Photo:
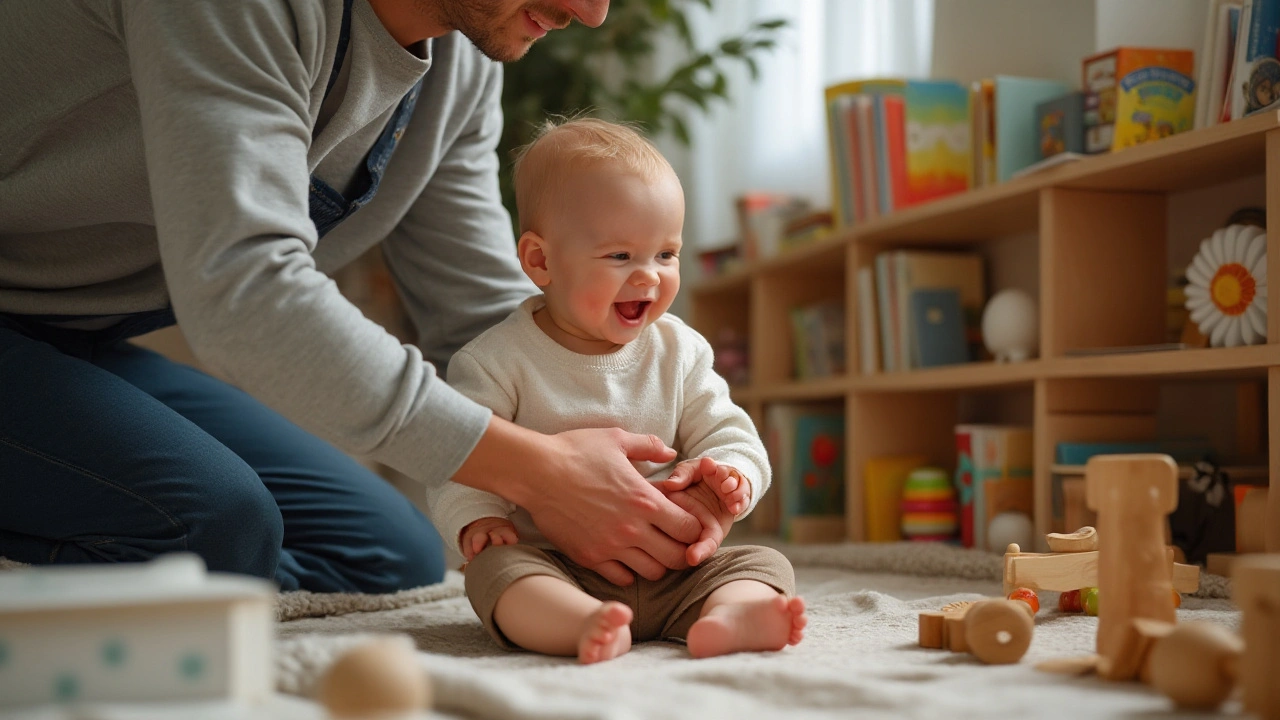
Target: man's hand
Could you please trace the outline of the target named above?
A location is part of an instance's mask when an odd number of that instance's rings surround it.
[[[727,535],[734,522],[734,515],[725,508],[718,494],[705,482],[698,482],[686,489],[673,491],[668,496],[671,501],[697,518],[702,525],[702,532],[698,540],[686,549],[686,558],[690,566],[697,566],[714,554]]]
[[[686,569],[686,546],[698,540],[702,531],[699,520],[670,500],[636,470],[631,461],[669,462],[676,453],[654,436],[636,435],[616,429],[583,429],[541,437],[549,464],[540,468],[537,463],[511,468],[509,472],[526,473],[524,492],[507,498],[526,509],[547,539],[576,562],[595,571],[617,585],[629,585],[635,580],[629,569],[652,581],[661,578],[668,569]]]
[[[461,533],[460,545],[468,562],[472,560],[484,549],[489,546],[513,545],[518,542],[517,530],[508,518],[488,517],[474,521],[466,526]]]
[[[702,532],[697,542],[690,545],[686,552],[686,558],[691,566],[696,566],[712,555],[723,541],[737,516],[749,506],[751,486],[734,468],[705,457],[685,461],[677,465],[670,477],[657,485],[674,503],[697,517],[702,526]]]

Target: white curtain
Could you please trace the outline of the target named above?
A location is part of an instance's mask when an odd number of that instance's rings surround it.
[[[833,82],[872,76],[927,77],[930,65],[935,0],[717,0],[711,13],[699,13],[693,27],[702,47],[709,47],[721,38],[743,32],[753,21],[781,17],[789,19],[776,50],[759,58],[760,78],[753,83],[745,68],[735,68],[730,77],[730,102],[717,104],[709,116],[691,112],[690,133],[693,145],[686,149],[668,138],[661,143],[683,181],[688,207],[685,227],[686,273],[697,276],[697,248],[718,245],[736,235],[733,197],[746,190],[779,191],[807,196],[817,207],[828,207],[830,193],[823,88]]]

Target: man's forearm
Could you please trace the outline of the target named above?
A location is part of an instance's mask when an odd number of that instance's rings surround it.
[[[526,506],[529,496],[537,490],[537,478],[550,471],[548,465],[551,459],[546,451],[546,437],[536,432],[516,425],[493,415],[487,429],[471,453],[451,479],[455,482],[495,494],[517,505]]]

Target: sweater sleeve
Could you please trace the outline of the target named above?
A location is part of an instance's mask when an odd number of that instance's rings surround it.
[[[460,550],[461,533],[471,522],[488,517],[509,517],[518,507],[496,495],[446,480],[428,489],[427,503],[431,520],[443,538],[452,543]],[[472,353],[465,349],[454,355],[448,369],[451,385],[464,395],[493,410],[493,414],[511,421],[515,414],[515,399],[486,369]]]
[[[198,359],[294,422],[352,453],[367,455],[421,480],[450,478],[487,429],[489,411],[446,386],[416,347],[403,345],[343,297],[332,280],[317,268],[312,254],[319,239],[309,215],[307,151],[311,140],[309,105],[314,78],[322,73],[312,36],[337,29],[299,25],[308,6],[277,0],[250,3],[137,1],[123,4],[120,28],[136,92],[160,256],[174,312]]]
[[[502,204],[498,183],[499,160],[496,150],[503,126],[501,107],[502,65],[480,58],[485,65],[485,87],[470,121],[444,156],[430,182],[383,245],[393,277],[418,332],[418,343],[427,359],[438,368],[446,368],[453,353],[513,311],[521,301],[538,291],[520,268],[510,218]]]
[[[757,431],[748,414],[731,400],[728,384],[713,368],[713,351],[708,342],[700,335],[690,329],[684,329],[681,356],[686,365],[684,379],[684,403],[678,428],[678,441],[687,458],[709,457],[720,463],[734,467],[751,485],[750,505],[736,519],[740,519],[750,513],[770,484],[771,473],[765,449]]]

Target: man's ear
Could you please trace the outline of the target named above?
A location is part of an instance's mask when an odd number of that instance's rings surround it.
[[[535,232],[527,231],[519,239],[517,249],[518,254],[523,270],[538,287],[544,288],[551,283],[551,279],[547,264],[545,240]]]

